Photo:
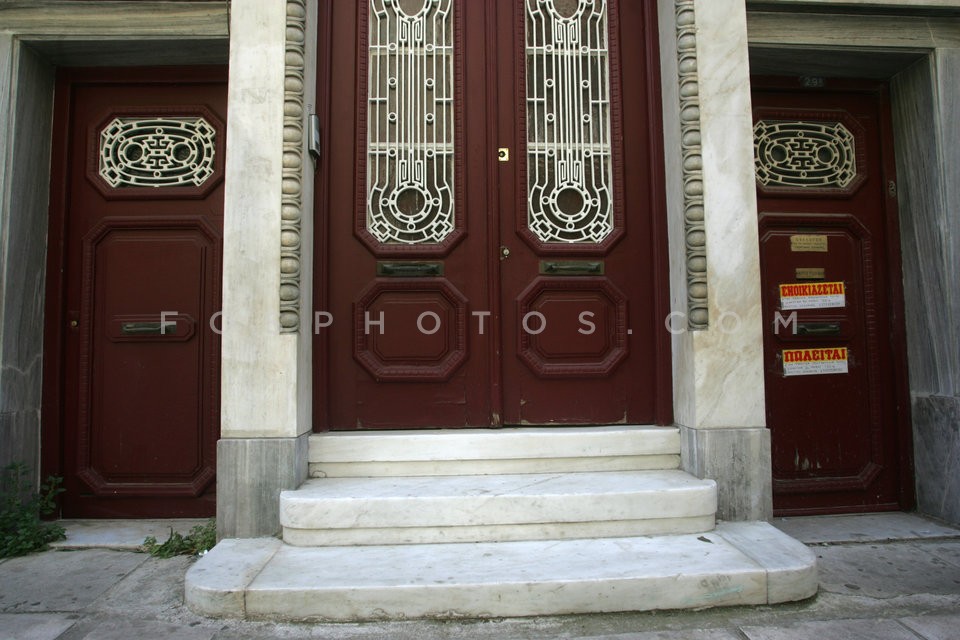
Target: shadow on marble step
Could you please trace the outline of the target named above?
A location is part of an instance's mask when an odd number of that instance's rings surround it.
[[[274,539],[224,540],[192,567],[186,577],[186,602],[193,611],[208,616],[297,621],[349,621],[422,618],[476,618],[678,609],[787,602],[812,597],[817,591],[816,557],[809,549],[764,522],[722,523],[712,532],[703,534],[554,541],[343,547],[296,548]]]

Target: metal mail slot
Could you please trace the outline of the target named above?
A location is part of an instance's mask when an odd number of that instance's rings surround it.
[[[797,335],[818,336],[826,336],[839,335],[841,331],[840,323],[814,323],[808,322],[806,323],[798,323],[797,328]]]
[[[396,277],[419,277],[444,276],[444,266],[442,262],[414,262],[410,261],[396,262],[390,262],[378,261],[376,265],[377,272],[377,276]]]
[[[540,261],[540,273],[544,275],[565,275],[569,276],[584,275],[604,275],[604,263],[601,261]]]
[[[168,320],[164,322],[126,322],[121,324],[121,333],[124,335],[176,335],[177,331],[177,322]]]

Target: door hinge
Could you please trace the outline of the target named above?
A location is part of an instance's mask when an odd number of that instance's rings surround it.
[[[889,197],[893,198],[897,198],[898,192],[897,184],[893,179],[888,182],[888,193]]]
[[[321,160],[321,134],[320,119],[317,114],[310,114],[308,118],[307,145],[308,151],[315,164],[315,169]]]

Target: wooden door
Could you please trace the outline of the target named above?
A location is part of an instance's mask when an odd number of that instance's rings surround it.
[[[329,4],[329,79],[319,101],[329,105],[324,207],[318,227],[317,308],[324,311],[317,338],[317,424],[336,429],[458,427],[527,424],[669,423],[670,419],[668,336],[661,322],[666,316],[665,239],[661,225],[663,206],[656,22],[651,3],[542,1],[366,0]]]
[[[47,362],[56,378],[48,387],[45,426],[62,425],[60,463],[64,476],[63,515],[69,517],[211,516],[215,509],[215,447],[219,432],[219,336],[211,322],[220,305],[221,242],[227,71],[219,69],[110,69],[61,72],[57,87],[47,318]]]
[[[822,86],[803,90],[797,82],[758,79],[753,91],[763,299],[767,422],[772,436],[775,513],[782,514],[829,513],[899,509],[911,506],[908,415],[896,191],[886,87],[871,84],[821,80]]]

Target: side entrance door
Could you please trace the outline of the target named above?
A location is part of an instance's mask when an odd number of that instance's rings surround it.
[[[359,0],[329,3],[329,76],[318,102],[329,105],[324,207],[317,226],[317,393],[317,425],[333,430],[563,424],[661,423],[670,422],[666,294],[658,70],[654,3],[559,0]]]
[[[753,102],[763,304],[767,423],[771,431],[775,512],[781,515],[873,511],[909,508],[912,503],[908,407],[899,239],[891,127],[886,87],[872,83],[817,79],[816,87],[803,89],[797,80],[754,79]]]
[[[215,447],[219,432],[219,339],[209,322],[220,307],[221,244],[226,103],[226,69],[108,69],[63,71],[57,81],[48,273],[44,428],[47,466],[61,469],[65,479],[62,506],[64,517],[208,516],[215,511]]]

